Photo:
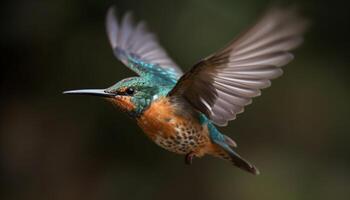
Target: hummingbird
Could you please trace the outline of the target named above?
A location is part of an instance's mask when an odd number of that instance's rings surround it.
[[[128,11],[119,21],[116,12],[116,8],[110,7],[106,16],[106,30],[115,57],[136,74],[132,77],[126,78],[105,89],[86,89],[65,91],[64,94],[79,95],[90,95],[102,97],[109,101],[136,121],[147,137],[161,147],[173,153],[185,155],[185,163],[191,164],[194,157],[209,155],[231,162],[234,166],[256,175],[259,174],[259,170],[236,152],[237,143],[228,136],[220,132],[217,126],[226,126],[228,122],[235,119],[237,115],[244,111],[244,107],[252,103],[252,98],[261,95],[261,89],[269,87],[272,79],[279,77],[283,72],[281,67],[289,63],[295,57],[289,52],[301,44],[303,40],[303,35],[308,23],[294,9],[273,7],[265,12],[256,23],[229,43],[225,47],[206,57],[195,64],[185,74],[180,68],[168,55],[159,43],[156,37],[147,27],[146,23],[142,21],[136,23],[132,14]]]

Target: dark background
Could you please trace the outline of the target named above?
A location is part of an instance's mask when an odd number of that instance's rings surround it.
[[[163,150],[150,142],[132,120],[116,110],[108,103],[93,97],[75,97],[61,95],[62,90],[81,88],[103,88],[133,74],[114,58],[106,37],[104,24],[106,9],[115,3],[120,13],[132,9],[138,18],[147,20],[150,28],[159,36],[160,41],[177,63],[187,69],[198,60],[222,46],[250,24],[272,3],[266,0],[193,0],[171,1],[154,0],[144,1],[129,0],[119,1],[95,0],[2,0],[1,15],[0,136],[0,199],[33,200],[49,199],[66,200],[162,199],[172,200],[185,199],[286,200],[303,200],[350,199],[350,189],[349,78],[350,57],[349,38],[350,3],[339,1],[288,1],[299,6],[303,12],[313,23],[305,39],[305,44],[295,52],[296,60],[286,67],[284,76],[273,82],[273,87],[268,89],[234,121],[221,130],[235,139],[239,144],[238,151],[260,169],[262,175],[254,176],[237,169],[225,162],[211,158],[196,159],[191,167],[184,165],[182,157]]]

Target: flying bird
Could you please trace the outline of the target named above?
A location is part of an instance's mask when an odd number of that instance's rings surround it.
[[[220,132],[216,126],[226,126],[228,122],[235,119],[237,115],[243,112],[245,107],[252,102],[252,98],[260,95],[261,89],[268,88],[271,84],[270,80],[279,77],[283,72],[281,67],[289,63],[294,57],[290,52],[302,43],[302,36],[306,28],[307,22],[293,9],[273,8],[268,10],[256,23],[223,48],[208,56],[193,65],[191,69],[184,74],[181,69],[168,55],[160,45],[154,34],[148,30],[145,22],[135,22],[131,13],[126,13],[119,21],[117,17],[115,9],[111,7],[107,12],[106,21],[107,34],[115,57],[130,69],[135,72],[135,76],[124,79],[105,89],[89,89],[65,91],[63,94],[100,96],[108,100],[134,119],[148,137],[159,146],[174,153],[185,155],[185,162],[191,165],[193,157],[201,157],[207,154],[216,157],[229,161],[234,165],[253,174],[259,174],[258,169],[240,156],[236,151],[236,142],[228,136]]]

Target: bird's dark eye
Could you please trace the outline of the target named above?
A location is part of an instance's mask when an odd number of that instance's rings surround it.
[[[127,88],[125,92],[127,93],[125,94],[132,95],[133,95],[135,91],[134,88],[130,87],[128,88]]]

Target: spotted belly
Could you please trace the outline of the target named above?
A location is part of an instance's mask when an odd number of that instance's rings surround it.
[[[198,149],[202,148],[206,143],[207,142],[206,137],[203,136],[203,133],[199,132],[202,130],[197,130],[192,127],[183,127],[182,129],[181,125],[179,128],[175,127],[173,132],[171,133],[163,134],[160,132],[154,136],[154,142],[161,147],[169,151],[180,154],[185,154],[198,151]]]
[[[138,124],[143,130],[149,138],[155,142],[156,144],[165,149],[175,153],[182,154],[194,153],[201,154],[201,150],[209,143],[209,138],[207,132],[207,128],[198,123],[198,121],[190,117],[181,116],[174,111],[174,109],[168,100],[165,98],[153,103],[143,114],[138,120]]]

